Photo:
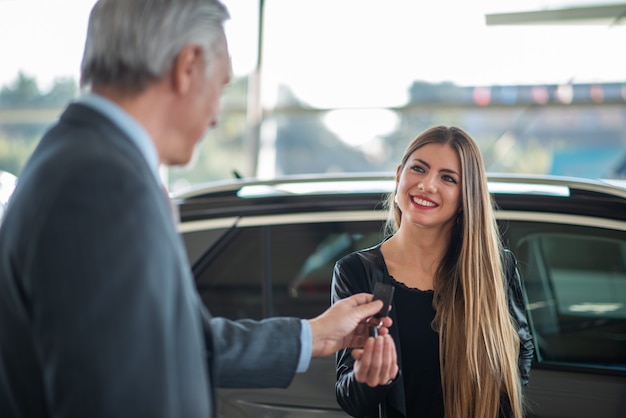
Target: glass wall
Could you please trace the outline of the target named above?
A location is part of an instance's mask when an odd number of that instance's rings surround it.
[[[265,4],[263,103],[269,116],[261,133],[261,151],[257,175],[265,177],[291,173],[384,170],[394,170],[405,147],[422,129],[434,124],[453,124],[465,128],[479,142],[490,171],[601,177],[625,177],[626,151],[626,56],[617,52],[626,37],[624,22],[607,19],[553,22],[519,25],[486,25],[488,15],[553,7],[570,7],[574,9],[595,2],[498,2],[492,1],[466,2],[447,0],[431,3],[390,0],[385,2],[314,0],[307,1],[267,0]]]
[[[466,129],[478,141],[490,171],[614,178],[626,176],[626,54],[621,53],[626,36],[625,21],[606,18],[517,24],[486,24],[490,16],[522,11],[611,5],[605,1],[548,1],[498,2],[493,0],[420,2],[405,0],[226,0],[232,16],[226,26],[233,62],[233,81],[224,94],[220,126],[206,134],[189,166],[162,171],[172,191],[180,191],[211,181],[241,176],[269,178],[285,174],[324,173],[393,170],[408,142],[423,129],[434,124],[454,124]],[[79,94],[77,82],[88,14],[94,0],[0,0],[0,53],[4,60],[0,70],[0,170],[18,176],[23,164],[43,133],[70,100]]]

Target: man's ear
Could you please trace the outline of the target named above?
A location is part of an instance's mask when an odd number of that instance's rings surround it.
[[[180,94],[184,94],[189,91],[193,83],[194,77],[197,77],[200,72],[203,71],[202,58],[202,51],[200,47],[196,45],[186,45],[180,52],[175,59],[172,74],[173,89]]]

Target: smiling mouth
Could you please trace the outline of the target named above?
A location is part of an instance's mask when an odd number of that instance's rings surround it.
[[[429,207],[433,207],[437,206],[436,204],[430,201],[415,197],[411,200],[417,204],[421,206]]]

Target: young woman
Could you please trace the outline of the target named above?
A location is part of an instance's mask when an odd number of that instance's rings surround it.
[[[353,356],[350,348],[337,353],[337,399],[343,410],[356,417],[519,418],[523,416],[522,388],[527,384],[533,353],[533,345],[527,322],[520,280],[513,252],[503,248],[494,215],[483,162],[477,145],[467,133],[456,127],[436,126],[425,131],[410,143],[396,171],[396,189],[388,198],[389,219],[387,223],[388,238],[376,246],[353,253],[338,261],[333,274],[332,295],[333,303],[354,293],[372,292],[376,282],[388,283],[395,287],[390,334],[395,342],[399,372],[387,385],[368,386],[366,377],[359,375],[359,356]]]

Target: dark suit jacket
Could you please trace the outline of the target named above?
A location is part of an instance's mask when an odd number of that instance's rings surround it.
[[[390,408],[403,416],[405,415],[405,395],[402,371],[394,382],[387,386],[383,385],[372,388],[355,380],[353,368],[354,360],[351,355],[351,348],[338,351],[336,360],[337,370],[336,392],[338,404],[353,417],[386,417]],[[352,294],[363,292],[372,292],[376,282],[392,284],[379,245],[347,255],[336,263],[333,274],[332,293],[331,297],[333,303]],[[533,341],[528,323],[516,258],[510,250],[505,250],[503,258],[507,282],[507,301],[510,313],[515,320],[520,340],[520,350],[518,362],[521,383],[524,387],[528,382],[534,351]],[[397,327],[392,326],[389,331],[396,345],[398,364],[402,370],[400,338]],[[390,315],[394,322],[398,321],[392,308]]]
[[[72,103],[41,141],[23,171],[0,229],[0,417],[209,417],[215,414],[214,391],[215,386],[236,387],[287,386],[293,378],[300,352],[300,322],[297,318],[236,322],[210,317],[197,295],[181,240],[175,229],[164,192],[135,144],[108,119],[85,105]]]

